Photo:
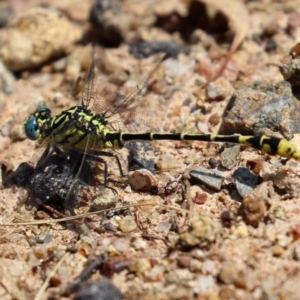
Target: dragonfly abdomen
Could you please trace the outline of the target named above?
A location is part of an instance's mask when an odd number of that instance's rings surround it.
[[[143,140],[168,140],[195,141],[218,142],[227,142],[239,144],[254,148],[265,152],[272,155],[278,155],[289,158],[293,158],[300,161],[300,150],[286,140],[282,138],[271,137],[264,135],[249,136],[237,135],[238,134],[230,135],[206,134],[196,134],[174,133],[153,133],[149,132],[147,133],[120,133],[120,141],[123,145],[126,141]]]

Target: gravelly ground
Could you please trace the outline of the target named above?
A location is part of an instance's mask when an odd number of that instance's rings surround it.
[[[135,299],[299,299],[300,253],[299,235],[300,165],[293,160],[287,161],[250,148],[201,142],[185,143],[169,141],[138,145],[134,159],[141,159],[155,174],[145,170],[133,173],[127,178],[121,178],[114,160],[109,161],[109,189],[91,187],[80,178],[67,203],[47,203],[48,207],[42,208],[34,195],[35,189],[28,190],[11,183],[0,191],[1,223],[26,222],[42,219],[43,224],[1,226],[0,261],[0,299],[67,299],[91,292],[90,286],[78,286],[72,290],[69,286],[89,263],[99,260],[94,272],[81,281],[97,282],[99,299]],[[100,1],[93,11],[93,26],[88,19],[94,1],[50,1],[33,1],[1,1],[0,19],[4,25],[0,30],[0,57],[9,69],[0,66],[0,159],[3,179],[6,169],[15,171],[22,162],[37,162],[43,150],[24,137],[23,122],[41,105],[46,105],[56,114],[79,103],[79,95],[75,100],[71,95],[75,80],[87,71],[92,51],[90,42],[95,41],[98,76],[95,84],[107,101],[112,101],[116,95],[126,95],[139,84],[161,58],[161,49],[179,53],[178,57],[166,60],[155,73],[141,104],[136,120],[152,130],[196,132],[265,133],[290,139],[293,144],[300,146],[298,128],[297,47],[290,56],[290,49],[300,40],[300,7],[297,1],[248,1],[245,5],[250,17],[250,27],[245,40],[231,59],[221,77],[202,90],[201,85],[217,71],[228,51],[234,33],[224,16],[196,1]],[[57,208],[62,215],[75,203],[76,214],[105,207],[144,204],[112,213],[85,217],[86,224],[48,222],[58,217],[49,208]],[[218,169],[223,177],[220,188],[212,188],[189,179],[189,171],[201,167],[213,172]],[[277,66],[296,65],[293,88],[285,82]],[[57,184],[63,180],[55,172],[35,185],[39,185],[39,196],[43,195],[53,179]],[[95,181],[103,181],[101,165],[90,164],[85,174],[97,174]],[[123,169],[127,167],[128,149],[118,150]],[[44,172],[61,167],[64,160],[45,165]],[[145,184],[147,191],[133,191],[134,184]],[[234,106],[227,106],[233,95],[238,96]],[[38,294],[48,275],[50,279],[45,289]],[[74,172],[66,162],[66,171]],[[45,8],[36,8],[43,3]],[[27,18],[18,16],[25,13]]]

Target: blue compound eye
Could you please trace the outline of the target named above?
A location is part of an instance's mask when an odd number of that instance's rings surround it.
[[[40,136],[40,128],[44,122],[50,118],[51,118],[51,112],[47,107],[41,106],[43,107],[38,108],[36,112],[31,116],[28,118],[24,126],[26,136],[31,140],[37,140]]]
[[[25,129],[25,133],[28,139],[29,138],[31,140],[37,140],[40,134],[39,135],[39,130],[38,126],[37,117],[34,115],[32,115],[32,116],[28,118],[26,122],[24,127]]]

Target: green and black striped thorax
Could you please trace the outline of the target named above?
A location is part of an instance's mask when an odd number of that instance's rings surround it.
[[[85,106],[75,106],[71,108],[52,118],[48,119],[41,128],[41,135],[48,136],[54,133],[62,134],[66,130],[70,129],[74,126],[76,129],[86,131],[86,132],[100,134],[104,125],[104,128],[107,124],[107,120],[103,115],[91,113],[93,112]]]
[[[104,114],[96,114],[82,104],[81,106],[75,106],[54,117],[51,117],[51,111],[46,107],[39,108],[33,115],[29,117],[25,124],[25,130],[26,134],[30,139],[39,141],[37,143],[42,143],[45,141],[50,142],[68,147],[72,147],[79,150],[91,149],[114,148],[118,148],[122,146],[119,140],[121,134],[107,128],[108,121]]]

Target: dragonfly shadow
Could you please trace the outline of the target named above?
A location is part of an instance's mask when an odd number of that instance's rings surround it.
[[[29,195],[26,203],[32,206],[38,206],[42,204],[46,204],[68,215],[75,215],[74,208],[83,203],[87,193],[83,190],[96,185],[94,175],[94,162],[87,160],[83,160],[83,154],[77,151],[73,151],[66,153],[57,153],[53,151],[45,157],[42,156],[35,167],[27,163],[23,163],[14,171],[6,175],[3,182],[4,187],[10,187],[14,185],[18,187],[24,188],[28,191]]]

